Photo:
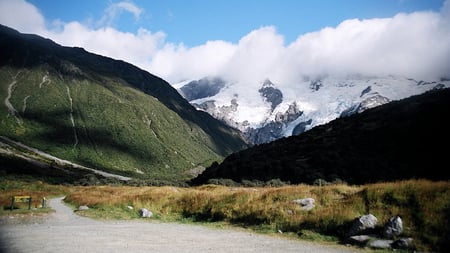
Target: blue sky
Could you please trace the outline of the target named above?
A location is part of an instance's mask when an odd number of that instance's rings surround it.
[[[346,19],[365,19],[390,17],[402,12],[407,13],[424,10],[439,11],[444,0],[290,0],[169,0],[135,0],[131,2],[143,11],[137,19],[131,12],[122,11],[108,24],[122,31],[135,32],[142,27],[154,32],[163,31],[167,36],[167,40],[176,43],[183,43],[190,47],[202,44],[209,40],[223,40],[235,43],[248,32],[263,26],[275,26],[280,34],[284,36],[287,44],[293,41],[301,34],[316,31],[328,26],[334,27]],[[85,23],[94,22],[101,19],[110,5],[117,1],[105,0],[89,0],[67,1],[41,0],[30,0],[42,13],[48,21],[57,20],[68,22],[76,20]]]
[[[450,0],[264,0],[77,0],[0,0],[0,23],[11,27],[21,32],[38,34],[65,46],[83,47],[90,52],[126,61],[159,76],[172,83],[209,76],[219,76],[242,83],[258,82],[267,78],[279,83],[296,84],[306,76],[339,75],[365,75],[372,76],[395,75],[424,80],[450,78]]]

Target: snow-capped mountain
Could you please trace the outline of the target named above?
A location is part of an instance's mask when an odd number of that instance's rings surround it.
[[[246,136],[249,142],[256,144],[264,143],[292,135],[297,135],[318,125],[324,124],[339,117],[344,117],[392,101],[423,93],[429,90],[450,87],[450,80],[419,81],[409,78],[395,76],[377,77],[356,76],[339,77],[327,76],[316,78],[305,77],[302,82],[295,84],[272,83],[269,79],[251,84],[238,82],[230,82],[218,77],[187,81],[174,85],[183,96],[198,109],[206,111],[213,116],[242,131]]]

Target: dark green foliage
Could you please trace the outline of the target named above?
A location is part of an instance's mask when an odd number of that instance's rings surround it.
[[[325,125],[319,126],[298,136],[281,139],[268,144],[264,144],[230,155],[219,165],[210,166],[203,173],[193,180],[194,185],[206,182],[210,178],[228,178],[238,182],[256,180],[266,181],[276,178],[293,183],[319,183],[319,178],[323,182],[340,182],[344,181],[353,184],[361,184],[382,181],[391,181],[404,179],[423,178],[434,180],[450,180],[450,172],[447,166],[447,147],[450,142],[450,123],[446,118],[450,113],[450,89],[430,91],[424,94],[389,103],[349,117],[337,119]]]

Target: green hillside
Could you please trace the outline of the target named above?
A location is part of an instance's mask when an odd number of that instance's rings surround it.
[[[181,98],[179,94],[164,81],[127,63],[88,53],[82,49],[62,47],[48,40],[32,35],[25,35],[1,26],[0,46],[1,50],[0,71],[0,135],[33,147],[60,158],[72,161],[85,166],[123,175],[140,178],[178,181],[189,179],[188,171],[200,165],[206,166],[232,152],[241,149],[246,146],[238,132],[225,126],[208,115],[197,111]]]

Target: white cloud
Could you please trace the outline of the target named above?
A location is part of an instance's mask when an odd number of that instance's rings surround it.
[[[288,62],[288,66],[299,66],[299,73],[312,75],[331,74],[401,75],[420,78],[435,78],[439,76],[450,74],[449,64],[450,56],[449,52],[450,46],[450,32],[448,24],[443,23],[441,14],[428,12],[420,12],[409,14],[399,14],[392,18],[363,20],[346,20],[335,28],[326,28],[319,31],[301,36],[289,46],[288,51],[291,56]]]
[[[45,19],[39,11],[35,6],[23,0],[0,0],[0,23],[7,26],[12,27],[24,33],[42,33],[45,29]]]
[[[45,19],[35,6],[22,0],[0,0],[0,23],[9,26],[22,32],[31,33],[35,33],[53,40],[61,45],[82,47],[91,52],[127,61],[138,66],[143,67],[148,66],[157,50],[161,48],[164,42],[166,35],[162,32],[153,33],[145,29],[141,28],[135,33],[122,32],[107,26],[96,28],[91,27],[76,21],[66,23],[60,20],[55,20],[48,22],[51,26],[47,29]],[[131,12],[138,19],[143,10],[137,7],[130,2],[121,2],[119,3],[110,5],[105,12],[109,18],[114,19],[120,10],[125,10]]]
[[[222,74],[221,69],[229,64],[230,59],[233,55],[236,49],[236,46],[230,43],[223,41],[209,41],[202,45],[196,47],[186,48],[183,44],[177,45],[168,43],[156,53],[151,62],[147,67],[150,70],[154,73],[163,77],[167,80],[175,82],[195,78],[199,78],[207,76],[214,76]]]
[[[106,8],[104,16],[102,17],[98,23],[99,26],[111,26],[113,23],[120,15],[123,11],[126,11],[134,15],[135,20],[138,21],[140,17],[144,10],[143,9],[138,7],[133,3],[129,1],[122,1],[117,3],[112,3]]]
[[[277,34],[275,28],[271,26],[258,29],[251,32],[240,40],[234,53],[223,69],[223,74],[237,81],[238,80],[245,83],[254,82],[258,83],[269,76],[272,76],[277,70],[278,64],[283,58],[285,52],[284,39],[281,35]]]
[[[366,75],[401,75],[421,79],[433,79],[450,76],[450,1],[446,1],[440,13],[432,12],[401,13],[391,18],[362,20],[354,19],[344,21],[336,27],[328,27],[316,32],[305,34],[289,45],[285,45],[283,37],[271,26],[257,29],[244,36],[237,44],[222,42],[217,44],[209,42],[204,45],[192,48],[170,45],[158,51],[149,69],[170,81],[175,82],[186,79],[218,74],[240,82],[247,86],[256,86],[267,77],[278,83],[288,85],[297,83],[307,75],[312,76],[328,74],[337,75],[361,74]]]
[[[137,20],[145,11],[130,2],[122,2],[110,5],[105,11],[105,16],[100,20],[103,26],[99,27],[91,27],[78,21],[64,22],[59,20],[47,21],[53,27],[45,28],[46,20],[36,7],[22,0],[1,0],[0,5],[0,22],[24,32],[36,33],[50,38],[63,45],[82,47],[92,52],[127,61],[147,70],[171,82],[217,75],[221,75],[246,85],[257,85],[266,78],[271,78],[274,82],[286,85],[294,84],[307,75],[333,74],[338,75],[356,74],[375,75],[402,75],[420,79],[450,77],[450,19],[450,0],[446,1],[439,12],[419,12],[407,14],[399,14],[391,18],[362,20],[354,19],[344,21],[336,27],[328,27],[316,32],[301,35],[289,45],[285,45],[284,38],[273,26],[263,27],[250,32],[235,44],[224,41],[209,41],[204,44],[189,48],[182,44],[174,44],[166,41],[166,35],[162,32],[152,32],[142,28],[134,33],[122,32],[108,25],[123,11],[131,12]]]
[[[165,34],[161,32],[153,33],[142,28],[138,30],[136,34],[122,32],[110,27],[95,29],[91,29],[78,22],[71,22],[64,25],[62,30],[58,32],[48,31],[44,34],[62,45],[82,47],[89,51],[97,54],[104,55],[117,59],[120,59],[142,67],[147,65],[165,39]]]

